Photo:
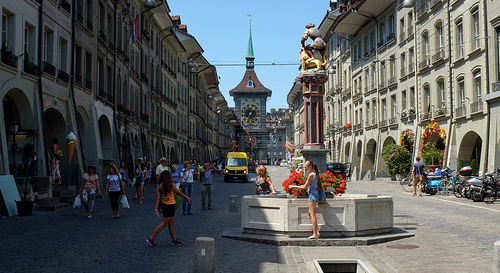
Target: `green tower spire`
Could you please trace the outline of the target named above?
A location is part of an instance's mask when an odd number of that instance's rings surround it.
[[[246,57],[246,66],[247,70],[253,70],[254,68],[254,61],[255,57],[254,55],[252,38],[251,25],[251,19],[250,21],[250,29],[248,45]]]

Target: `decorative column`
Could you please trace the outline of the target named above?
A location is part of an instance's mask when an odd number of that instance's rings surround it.
[[[302,153],[306,161],[310,160],[316,164],[321,172],[326,171],[326,155],[329,151],[325,149],[324,140],[323,106],[324,87],[328,78],[325,70],[314,72],[307,70],[302,73],[299,77],[300,82],[302,83],[302,90],[304,98],[304,131],[305,141]]]

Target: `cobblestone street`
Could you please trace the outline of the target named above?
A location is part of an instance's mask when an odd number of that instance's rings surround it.
[[[214,211],[201,211],[201,184],[196,182],[193,193],[193,216],[183,216],[179,210],[176,214],[176,233],[178,238],[184,242],[184,246],[170,246],[170,237],[167,230],[163,230],[157,238],[158,248],[151,248],[145,241],[160,220],[154,213],[154,185],[146,185],[146,200],[141,206],[133,200],[133,187],[127,186],[127,196],[131,203],[131,209],[120,209],[120,219],[110,219],[111,211],[108,198],[97,199],[92,220],[84,218],[84,209],[70,208],[55,212],[43,212],[35,211],[33,217],[14,217],[0,219],[0,243],[5,251],[0,252],[0,267],[3,272],[190,272],[193,264],[196,237],[205,236],[215,238],[215,272],[314,272],[311,260],[315,258],[345,258],[350,255],[354,255],[381,272],[491,272],[493,260],[493,243],[499,239],[495,231],[500,223],[500,202],[489,205],[449,196],[426,196],[419,198],[403,192],[398,183],[384,179],[368,182],[348,182],[348,193],[388,194],[394,197],[395,226],[414,233],[415,237],[376,245],[352,247],[281,247],[233,240],[220,237],[225,228],[241,226],[241,213],[229,212],[229,195],[238,195],[239,201],[245,195],[254,193],[254,183],[224,183],[221,176],[214,179]],[[288,173],[288,168],[269,167],[271,176],[278,189]]]

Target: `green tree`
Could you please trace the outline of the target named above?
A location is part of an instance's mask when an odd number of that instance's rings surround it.
[[[388,172],[389,175],[398,174],[405,174],[410,171],[411,163],[411,155],[409,151],[404,147],[399,145],[394,144],[390,144],[384,148],[382,155],[386,163]]]
[[[479,171],[479,166],[476,160],[474,159],[473,159],[470,164],[470,165],[472,172],[473,175],[478,175]]]
[[[424,146],[423,159],[425,164],[428,165],[433,165],[438,164],[440,160],[443,160],[444,156],[443,151],[444,153],[444,150],[440,150],[436,148],[436,144],[434,143],[426,143]]]

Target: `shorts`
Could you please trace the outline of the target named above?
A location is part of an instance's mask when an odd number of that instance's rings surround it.
[[[319,192],[317,192],[315,193],[309,194],[308,199],[309,202],[318,202],[319,198]]]
[[[422,179],[421,181],[421,176],[419,175],[414,175],[413,180],[413,186],[422,185],[423,183]]]
[[[169,205],[162,203],[160,203],[161,209],[162,209],[163,217],[173,217],[175,214],[175,204],[169,204]]]

